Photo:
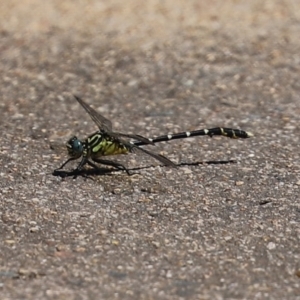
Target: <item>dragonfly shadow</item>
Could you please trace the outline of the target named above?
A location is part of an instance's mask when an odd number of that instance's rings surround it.
[[[236,163],[236,161],[234,160],[223,160],[221,161],[206,161],[188,162],[184,162],[177,164],[176,163],[176,167],[186,166],[190,166],[207,165],[212,165],[225,164]],[[129,169],[129,171],[135,171],[147,169],[155,167],[152,165],[148,166],[140,167]]]
[[[119,170],[104,168],[101,168],[97,169],[83,169],[79,171],[77,170],[70,171],[60,170],[54,170],[52,173],[53,176],[57,176],[63,178],[69,177],[73,177],[74,179],[79,176],[92,179],[91,178],[90,176],[99,176],[108,175],[113,172],[117,171]]]
[[[85,169],[78,171],[79,170],[70,171],[58,170],[54,170],[52,174],[54,176],[58,176],[62,178],[71,177],[75,178],[79,176],[91,179],[93,179],[89,176],[93,176],[114,175],[111,173],[120,172],[124,172],[123,170],[104,168],[100,168],[96,169]],[[184,162],[180,163],[176,165],[176,167],[187,166],[209,165],[219,165],[235,163],[237,162],[234,160],[223,160],[221,161],[210,161]],[[149,166],[138,167],[129,169],[127,169],[129,177],[130,176],[138,173],[131,173],[131,172],[144,170],[149,169],[154,167],[153,165],[149,165]]]
[[[189,166],[206,165],[204,164],[211,165],[217,165],[221,164],[219,165],[226,164],[237,163],[237,161],[233,160],[223,160],[219,161],[205,161],[193,162],[181,163],[176,166]]]

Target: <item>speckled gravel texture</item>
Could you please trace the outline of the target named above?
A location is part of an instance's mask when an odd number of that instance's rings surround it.
[[[248,0],[240,1],[152,0],[146,1],[50,1],[26,0],[21,1],[2,1],[0,5],[0,66],[1,70],[0,131],[0,296],[1,300],[40,299],[300,299],[300,146],[300,2],[291,0],[273,1]],[[71,94],[77,94],[112,121],[116,130],[150,137],[168,133],[220,126],[244,129],[253,133],[254,138],[243,140],[201,137],[175,141],[147,147],[183,165],[177,168],[164,167],[149,157],[133,155],[112,157],[134,170],[132,177],[121,171],[62,178],[51,174],[66,159],[66,154],[52,151],[49,146],[51,141],[64,143],[73,135],[84,138],[98,129]],[[77,166],[71,163],[66,169]]]

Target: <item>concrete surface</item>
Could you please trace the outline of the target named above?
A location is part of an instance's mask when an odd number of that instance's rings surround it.
[[[294,0],[270,1],[247,0],[209,1],[155,0],[143,1],[48,1],[27,0],[22,1],[2,1],[0,5],[0,66],[1,70],[0,135],[0,208],[0,294],[2,300],[17,299],[300,299],[300,274],[299,227],[300,215],[299,192],[300,187],[299,144],[300,98],[300,3]],[[77,93],[112,121],[116,130],[150,137],[165,133],[219,126],[240,128],[254,133],[255,137],[245,140],[201,137],[155,145],[156,151],[179,163],[190,163],[176,169],[164,167],[146,157],[133,155],[112,157],[135,169],[133,177],[121,171],[98,175],[61,178],[51,174],[67,157],[52,151],[49,146],[51,141],[64,142],[75,133],[82,139],[97,128],[72,96]],[[200,162],[219,162],[231,160],[237,163],[212,164]]]

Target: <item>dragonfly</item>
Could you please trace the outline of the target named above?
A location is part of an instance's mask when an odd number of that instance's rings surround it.
[[[77,101],[86,111],[99,129],[94,133],[88,136],[86,139],[82,140],[74,136],[67,141],[66,146],[69,158],[58,168],[54,171],[62,170],[70,161],[81,159],[74,172],[80,172],[86,164],[97,170],[99,168],[98,164],[111,166],[118,170],[122,170],[130,174],[127,168],[120,163],[102,158],[112,155],[134,153],[142,153],[150,156],[166,166],[174,167],[178,166],[165,156],[145,149],[140,146],[153,145],[157,143],[178,139],[183,139],[198,136],[223,136],[235,139],[240,138],[249,138],[253,136],[252,133],[237,129],[219,127],[208,129],[202,129],[158,136],[159,137],[148,138],[135,134],[127,134],[113,131],[112,126],[112,122],[95,110],[78,96],[74,96]]]

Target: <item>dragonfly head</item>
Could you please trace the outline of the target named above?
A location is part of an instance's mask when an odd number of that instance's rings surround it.
[[[84,149],[83,143],[75,136],[68,141],[66,145],[67,147],[68,153],[71,158],[78,158],[82,156]]]

